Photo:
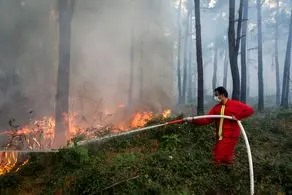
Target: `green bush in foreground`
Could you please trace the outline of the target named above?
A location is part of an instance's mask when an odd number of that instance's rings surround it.
[[[219,194],[223,195],[230,194],[249,194],[249,174],[246,150],[243,139],[237,148],[236,163],[233,170],[223,166],[218,172],[214,169],[211,163],[211,151],[215,142],[213,128],[209,126],[200,128],[187,124],[181,124],[155,129],[148,132],[116,138],[101,144],[90,144],[86,148],[78,147],[70,149],[65,149],[57,153],[47,154],[33,154],[29,163],[15,174],[10,174],[0,177],[0,184],[1,194],[182,194]],[[284,193],[288,194],[292,187],[292,113],[287,112],[267,114],[264,118],[250,119],[244,123],[252,149],[255,177],[255,194],[271,194]],[[160,121],[151,121],[155,123]]]

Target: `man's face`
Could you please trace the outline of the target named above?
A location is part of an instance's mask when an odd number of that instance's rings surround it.
[[[222,101],[224,97],[222,93],[221,95],[217,92],[215,92],[214,97],[215,101],[219,102],[218,103],[222,102]]]

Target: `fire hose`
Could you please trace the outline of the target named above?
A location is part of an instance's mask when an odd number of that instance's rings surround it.
[[[123,136],[152,129],[168,125],[178,124],[181,123],[186,122],[188,118],[182,118],[184,119],[180,119],[172,121],[146,127],[136,129],[125,132],[121,132],[121,133],[107,135],[102,137],[90,140],[87,140],[81,141],[76,144],[80,145],[87,145],[87,144],[99,142],[105,140],[116,137]],[[253,195],[254,193],[254,178],[253,165],[251,151],[248,139],[245,131],[240,120],[237,120],[237,122],[239,126],[244,139],[247,151],[248,157],[249,166],[250,178],[250,194]],[[190,118],[194,120],[196,119],[209,118],[222,118],[231,120],[235,120],[231,116],[219,115],[204,115],[200,116],[195,116]],[[16,151],[15,150],[12,152],[28,152],[26,153],[35,152],[58,152],[58,150],[37,151],[33,151],[29,150],[23,151],[24,150]],[[8,150],[3,151],[8,153]],[[68,146],[72,148],[73,145]]]

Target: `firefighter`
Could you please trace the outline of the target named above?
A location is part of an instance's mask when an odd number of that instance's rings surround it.
[[[234,164],[234,149],[238,142],[240,135],[240,128],[236,120],[241,120],[246,118],[250,116],[254,113],[254,109],[247,105],[239,101],[228,99],[228,94],[227,90],[223,87],[219,87],[214,90],[215,94],[214,98],[218,103],[209,111],[208,115],[221,115],[232,116],[234,120],[230,120],[221,118],[206,118],[193,120],[191,117],[187,118],[188,121],[196,125],[206,125],[210,124],[215,121],[216,125],[216,143],[213,149],[213,160],[216,166],[223,164]]]

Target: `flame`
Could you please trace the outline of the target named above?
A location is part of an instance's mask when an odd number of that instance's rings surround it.
[[[144,112],[140,113],[136,113],[133,118],[131,122],[130,127],[133,128],[141,127],[145,126],[146,123],[153,118],[153,113],[151,112]]]
[[[3,175],[10,172],[17,172],[21,167],[28,163],[29,160],[27,159],[18,166],[15,170],[16,164],[20,162],[18,162],[18,156],[19,156],[18,152],[0,152],[0,175]],[[14,169],[15,169],[14,171],[13,170]]]
[[[131,118],[129,123],[124,122],[120,123],[114,127],[117,128],[119,130],[123,131],[135,128],[144,127],[147,123],[149,121],[154,117],[154,114],[151,112],[138,112],[134,114],[132,118]],[[164,119],[169,117],[171,113],[171,110],[169,109],[165,109],[161,114],[161,115]]]
[[[16,172],[23,166],[29,162],[29,159],[25,160],[15,171]]]
[[[29,125],[17,130],[8,130],[1,133],[2,134],[7,134],[9,137],[9,143],[5,147],[5,149],[23,149],[27,150],[42,149],[51,149],[53,146],[55,135],[55,122],[54,117],[44,117],[39,120],[35,121]],[[10,172],[13,170],[17,171],[24,165],[28,163],[29,159],[24,160],[21,165],[18,161],[19,156],[18,152],[12,152],[0,152],[0,175],[2,175]],[[75,118],[77,117],[77,113],[64,114],[64,120],[67,120],[69,124],[69,127],[67,131],[67,140],[71,140],[74,137],[86,131],[85,130],[77,126]]]
[[[164,111],[163,112],[162,114],[163,118],[167,118],[170,117],[171,113],[171,111],[172,110],[168,109]]]
[[[65,121],[67,121],[69,126],[67,132],[67,139],[69,140],[81,134],[86,133],[85,129],[84,129],[77,125],[76,120],[77,116],[78,118],[78,113],[74,112],[73,113],[65,114],[63,114]]]
[[[0,155],[0,175],[6,174],[7,173],[11,171],[15,166],[17,162],[18,153],[14,152],[1,152]]]
[[[136,128],[145,126],[147,122],[153,118],[153,113],[151,112],[137,112],[128,120],[130,121],[123,121],[114,126],[115,129],[114,132],[125,131]]]
[[[26,149],[24,150],[47,149],[52,149],[55,137],[55,125],[56,125],[54,117],[43,117],[20,129],[3,131],[2,130],[1,134],[6,134],[10,137],[8,144],[6,144],[5,149],[17,150]],[[135,128],[144,127],[148,121],[150,121],[155,115],[151,112],[137,112],[127,121],[123,121],[115,125],[112,131],[117,133],[121,131],[126,131]],[[90,139],[96,136],[94,131],[89,132],[88,128],[83,127],[77,122],[78,114],[75,112],[67,114],[63,114],[64,120],[68,122],[67,137],[67,141],[72,141],[73,138],[80,135],[85,135],[86,139]],[[0,152],[0,175],[8,173],[12,171],[15,172],[19,170],[23,166],[28,163],[29,159],[25,159],[24,161],[20,162],[18,161],[19,157],[19,153],[15,152]],[[164,118],[169,117],[171,113],[171,109],[167,109],[160,114]],[[93,129],[97,127],[89,127]],[[121,105],[118,107],[122,107]]]

